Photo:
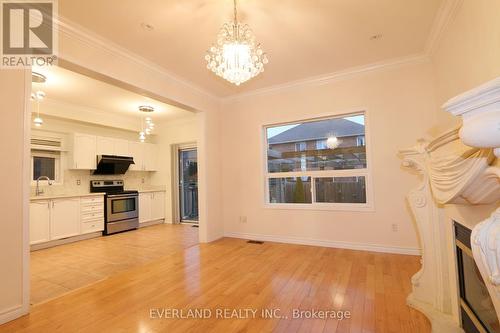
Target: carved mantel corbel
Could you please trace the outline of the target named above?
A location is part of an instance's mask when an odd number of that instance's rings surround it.
[[[442,106],[444,110],[456,116],[462,116],[463,125],[460,131],[460,138],[467,146],[482,148],[493,148],[496,156],[500,158],[500,77],[455,97],[451,99]]]

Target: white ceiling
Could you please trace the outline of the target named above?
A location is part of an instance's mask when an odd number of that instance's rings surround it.
[[[144,114],[138,111],[138,106],[145,105],[153,106],[156,110],[151,114],[147,114],[152,117],[154,121],[162,121],[171,120],[193,115],[193,113],[123,89],[107,83],[58,67],[45,67],[34,67],[32,71],[42,73],[47,77],[47,81],[43,84],[35,83],[32,84],[33,91],[41,90],[45,92],[47,100],[65,103],[72,105],[83,107],[93,111],[108,113],[123,117],[140,119]],[[53,105],[50,103],[41,103],[41,112],[46,105]],[[59,116],[64,117],[63,113]]]
[[[59,0],[59,15],[161,66],[173,74],[183,78],[220,97],[344,70],[348,68],[421,53],[424,49],[437,13],[443,0],[244,0],[238,2],[241,21],[249,24],[268,55],[270,61],[264,73],[237,88],[208,71],[204,59],[205,52],[213,42],[222,24],[232,18],[232,0],[150,0],[146,1],[128,0]],[[155,28],[151,31],[141,28],[141,23],[149,23]],[[381,33],[383,37],[372,41],[370,37]]]

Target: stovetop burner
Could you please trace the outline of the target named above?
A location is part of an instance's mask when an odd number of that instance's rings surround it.
[[[129,194],[138,194],[138,191],[134,190],[124,190],[124,184],[123,180],[92,180],[90,183],[90,193],[100,193],[104,192],[108,195]]]

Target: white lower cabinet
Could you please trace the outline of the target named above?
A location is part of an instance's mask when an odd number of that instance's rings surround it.
[[[80,232],[80,198],[69,198],[67,199],[62,199],[52,200],[51,209],[50,238],[54,240],[78,235]]]
[[[50,221],[50,201],[37,201],[30,203],[30,244],[36,244],[46,242],[50,240],[50,229],[49,225]]]
[[[104,205],[103,196],[93,196],[91,197],[76,197],[46,200],[38,200],[30,202],[30,244],[32,245],[79,235],[104,230]]]
[[[151,210],[151,216],[152,220],[164,219],[165,217],[165,193],[163,192],[153,192]]]
[[[139,193],[139,223],[142,223],[147,222],[151,220],[151,212],[152,198],[151,193]]]
[[[141,223],[163,219],[165,218],[165,192],[161,191],[155,192],[148,192],[139,194],[139,222]]]

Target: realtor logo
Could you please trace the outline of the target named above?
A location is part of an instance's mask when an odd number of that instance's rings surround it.
[[[53,65],[56,58],[57,35],[54,28],[54,21],[57,5],[55,1],[48,0],[42,1],[35,0],[29,1],[10,1],[2,0],[1,5],[2,31],[1,35],[2,41],[2,56],[1,67],[8,67],[12,68],[27,67],[34,65],[42,66],[45,65]]]

